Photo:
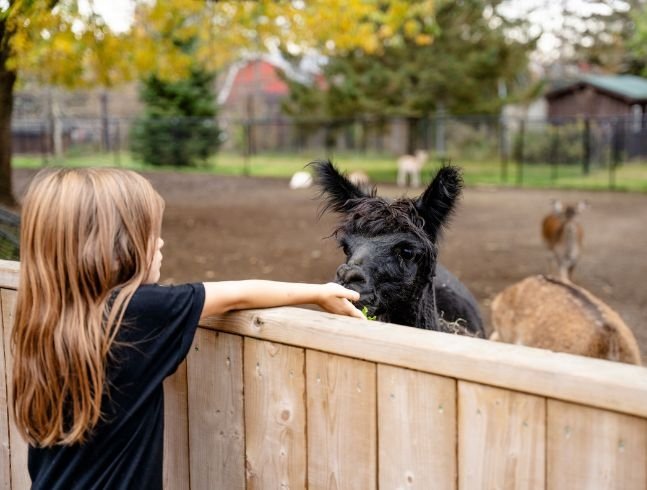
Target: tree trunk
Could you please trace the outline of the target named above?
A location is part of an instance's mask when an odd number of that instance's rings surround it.
[[[10,34],[7,29],[6,22],[4,18],[0,23],[0,203],[12,207],[17,204],[13,195],[12,184],[12,171],[11,167],[12,145],[11,122],[13,106],[13,90],[16,79],[16,72],[7,69],[7,62],[10,52],[8,41]]]

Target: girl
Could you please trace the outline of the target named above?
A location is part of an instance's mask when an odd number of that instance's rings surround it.
[[[23,203],[21,246],[21,269],[14,330],[13,400],[18,428],[29,443],[28,467],[34,489],[109,488],[162,488],[163,411],[163,380],[175,371],[189,351],[200,318],[239,309],[313,303],[330,312],[362,318],[362,314],[349,302],[359,300],[359,294],[336,284],[315,285],[254,280],[162,286],[156,284],[160,277],[163,201],[147,180],[132,171],[112,169],[60,169],[41,171],[31,183]]]

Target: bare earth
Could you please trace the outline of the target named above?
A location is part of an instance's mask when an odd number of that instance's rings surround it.
[[[585,248],[575,273],[574,281],[589,290],[618,311],[635,333],[641,347],[643,359],[647,359],[647,195],[599,192],[553,191],[481,188],[467,188],[455,217],[441,244],[440,260],[461,279],[479,300],[487,324],[489,317],[489,304],[494,295],[507,286],[529,275],[552,272],[550,258],[540,239],[539,226],[552,198],[567,200],[588,200],[591,206],[581,217],[585,232]],[[290,191],[286,180],[248,178],[176,173],[148,173],[148,177],[166,200],[163,237],[165,241],[162,281],[167,282],[261,278],[290,281],[321,282],[332,280],[343,256],[333,239],[327,239],[335,222],[334,215],[317,219],[319,203],[315,189]],[[29,170],[15,170],[13,175],[16,194],[20,197],[34,172]],[[394,197],[402,193],[394,186],[378,186],[378,193]],[[422,189],[409,193],[415,196]]]

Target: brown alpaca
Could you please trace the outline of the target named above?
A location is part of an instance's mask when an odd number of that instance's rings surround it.
[[[568,282],[545,276],[531,276],[505,289],[494,298],[491,307],[491,319],[494,331],[489,339],[515,344],[548,349],[555,351],[640,365],[641,363],[640,351],[635,337],[618,313],[585,289]]]
[[[548,248],[553,254],[556,261],[560,278],[567,281],[571,278],[582,248],[583,234],[582,225],[574,218],[589,205],[584,201],[574,204],[563,205],[560,200],[554,200],[552,212],[545,217],[542,222],[542,236]]]

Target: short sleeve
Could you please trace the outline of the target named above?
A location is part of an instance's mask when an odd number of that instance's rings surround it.
[[[118,338],[126,344],[135,343],[135,347],[155,369],[167,376],[174,372],[187,355],[191,347],[204,305],[205,291],[203,283],[195,283],[173,286],[143,285],[135,292],[127,308],[122,328],[123,334]]]

